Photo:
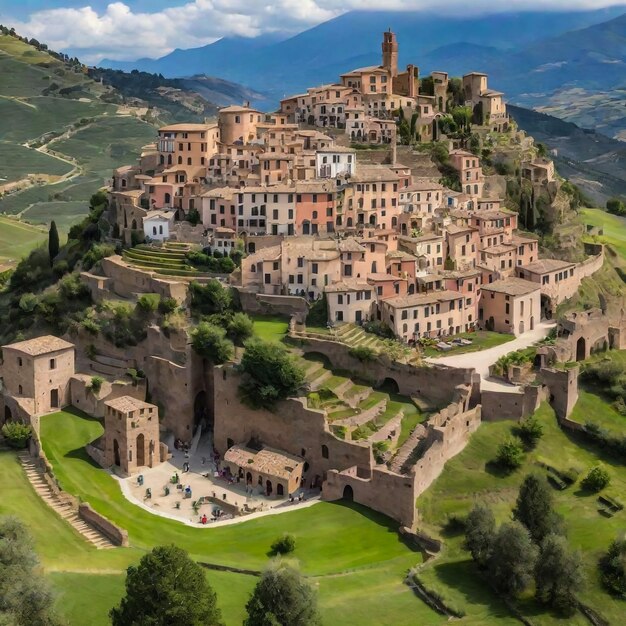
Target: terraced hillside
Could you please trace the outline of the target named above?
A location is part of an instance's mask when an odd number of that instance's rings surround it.
[[[105,184],[113,168],[124,162],[132,162],[139,154],[141,147],[154,139],[155,128],[137,115],[142,111],[105,102],[111,99],[112,90],[89,78],[81,65],[70,65],[12,36],[0,34],[0,212],[15,219],[46,226],[54,218],[62,233],[87,214],[89,197]],[[3,221],[0,225],[0,262],[11,265],[41,240],[39,230],[33,229],[31,238],[21,242],[19,247],[10,245],[11,237],[4,234],[4,229],[14,230],[10,222],[8,228]]]
[[[139,245],[132,249],[124,250],[123,255],[124,260],[131,266],[153,271],[160,275],[179,277],[199,278],[216,276],[215,274],[202,271],[191,264],[187,258],[188,245],[169,242],[161,248],[154,247],[143,244]]]

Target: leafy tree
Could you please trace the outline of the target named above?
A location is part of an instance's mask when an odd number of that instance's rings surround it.
[[[533,580],[534,570],[537,554],[537,549],[533,544],[528,530],[522,525],[516,522],[501,525],[495,536],[489,561],[489,574],[493,585],[502,593],[515,595],[525,590]]]
[[[315,593],[311,586],[303,579],[299,571],[292,566],[280,561],[275,561],[267,568],[253,592],[246,606],[247,616],[244,622],[244,626],[317,626],[320,622]]]
[[[542,602],[567,615],[572,615],[577,609],[576,593],[580,591],[584,583],[584,575],[580,555],[569,551],[567,543],[564,537],[556,534],[548,534],[543,541],[535,569],[536,597]]]
[[[192,347],[197,354],[217,365],[222,364],[231,359],[234,351],[232,342],[226,338],[226,331],[221,327],[205,322],[201,322],[198,326],[191,331]]]
[[[622,598],[626,600],[626,539],[617,539],[611,545],[606,555],[602,557],[599,564],[602,582],[607,589]]]
[[[496,525],[495,518],[491,509],[484,504],[478,503],[473,508],[466,519],[465,530],[465,541],[464,545],[465,549],[469,550],[473,559],[479,567],[483,568],[487,566],[490,556],[496,530]]]
[[[39,572],[38,563],[31,538],[27,530],[20,520],[7,516],[0,518],[0,623],[10,626],[57,626],[61,623],[53,612],[54,597],[47,582]]]
[[[48,240],[48,248],[50,263],[52,267],[54,259],[59,253],[60,247],[59,236],[56,224],[53,219],[50,226]]]
[[[472,111],[470,107],[464,106],[459,106],[452,109],[451,114],[456,124],[461,132],[469,132],[471,128],[472,118]]]
[[[240,312],[233,315],[228,327],[228,334],[236,345],[240,346],[253,335],[254,327],[252,319],[245,313]]]
[[[311,304],[306,319],[307,325],[321,327],[326,326],[328,319],[328,301],[325,293],[323,293],[321,298],[319,298]]]
[[[221,613],[216,604],[216,595],[206,579],[203,568],[192,560],[185,551],[175,546],[156,546],[151,552],[142,557],[138,565],[129,567],[127,571],[126,585],[126,594],[119,605],[110,611],[112,626],[222,626]]]
[[[231,291],[223,286],[218,280],[212,279],[205,284],[203,286],[195,281],[190,282],[189,290],[191,294],[191,308],[208,315],[219,313],[223,313],[232,307],[233,301]]]
[[[32,434],[32,430],[31,426],[17,421],[12,421],[4,424],[1,431],[9,446],[15,449],[24,449],[28,445],[28,441]]]
[[[158,304],[158,311],[163,315],[167,315],[173,313],[178,307],[178,303],[175,298],[167,297],[165,298],[161,297]]]
[[[26,293],[19,299],[19,306],[22,311],[29,313],[35,310],[38,303],[38,298],[35,294],[31,293]]]
[[[621,199],[617,198],[610,198],[606,203],[606,208],[608,212],[617,215],[622,215],[626,214],[626,207]]]
[[[507,438],[507,440],[499,446],[496,458],[496,463],[503,468],[510,471],[517,469],[522,465],[524,458],[524,451],[520,441],[518,438]]]
[[[543,426],[535,416],[530,416],[519,424],[517,431],[518,431],[518,435],[527,448],[534,449],[543,435]]]
[[[246,343],[246,349],[242,358],[241,369],[244,375],[241,385],[244,399],[252,406],[270,408],[278,401],[296,394],[305,381],[304,371],[284,347],[277,343],[262,341],[255,338]]]
[[[610,476],[606,469],[600,465],[591,469],[587,475],[583,480],[581,484],[584,489],[596,493],[608,486],[610,482]]]
[[[544,477],[534,474],[529,474],[524,480],[520,488],[513,514],[514,518],[527,528],[533,540],[538,544],[550,533],[561,527],[561,519],[553,509],[553,501],[551,489]]]

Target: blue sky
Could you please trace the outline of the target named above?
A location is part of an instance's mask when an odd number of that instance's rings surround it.
[[[156,58],[167,54],[176,48],[191,48],[209,44],[224,36],[234,35],[252,37],[266,33],[296,33],[351,10],[408,10],[427,9],[443,11],[473,11],[535,9],[591,9],[626,4],[625,0],[495,0],[430,0],[0,0],[0,23],[15,27],[18,33],[43,41],[53,49],[77,55],[86,63],[97,63],[103,58],[133,60],[142,57]]]

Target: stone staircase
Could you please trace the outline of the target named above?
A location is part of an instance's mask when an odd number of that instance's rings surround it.
[[[107,537],[80,518],[77,512],[69,501],[64,501],[54,492],[46,481],[41,470],[39,470],[33,458],[27,453],[23,453],[19,455],[20,462],[28,479],[38,496],[72,526],[78,532],[98,549],[103,549],[114,548],[115,546]]]
[[[407,463],[413,454],[426,438],[427,433],[426,429],[422,424],[418,424],[404,444],[400,447],[394,456],[389,467],[390,470],[396,473],[405,473],[408,468],[406,467]]]

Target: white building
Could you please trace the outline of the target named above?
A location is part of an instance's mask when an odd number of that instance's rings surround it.
[[[164,241],[170,238],[170,228],[174,220],[174,211],[169,212],[161,210],[156,210],[152,211],[148,211],[143,219],[143,229],[146,237],[152,240],[159,241]]]
[[[333,146],[316,151],[316,170],[318,178],[335,178],[339,176],[354,175],[356,168],[356,152],[354,149],[337,146]]]

